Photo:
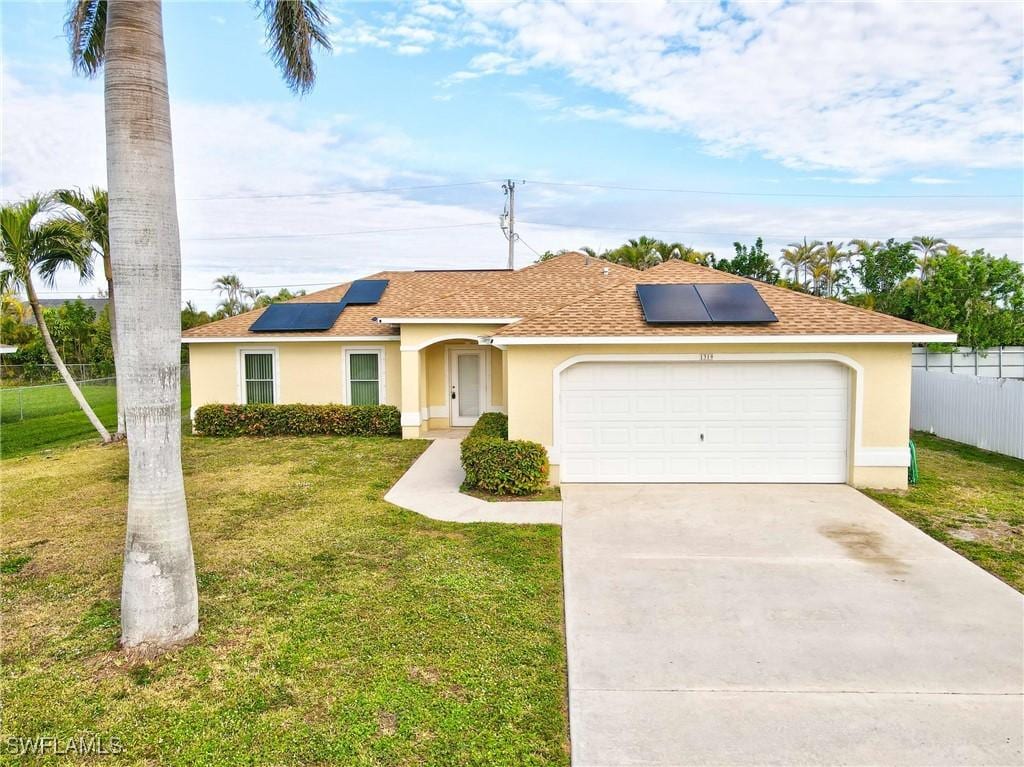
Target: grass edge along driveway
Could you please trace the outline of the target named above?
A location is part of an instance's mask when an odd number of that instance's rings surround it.
[[[194,642],[155,661],[131,660],[117,650],[118,600],[127,470],[125,446],[79,448],[5,461],[3,524],[3,738],[49,736],[68,739],[89,732],[117,738],[125,750],[103,763],[219,764],[474,765],[567,765],[568,750],[559,530],[553,526],[464,525],[435,522],[385,503],[381,496],[425,448],[426,442],[360,438],[186,439],[184,461],[200,588],[201,634]]]
[[[904,492],[865,490],[866,494],[934,538],[1020,591],[1024,590],[1024,461],[922,433],[915,433],[913,437],[917,450],[920,473],[919,483]]]

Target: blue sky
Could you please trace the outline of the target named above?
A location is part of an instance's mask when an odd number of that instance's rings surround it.
[[[611,245],[644,233],[728,255],[732,241],[762,234],[773,251],[800,237],[840,240],[928,234],[1022,258],[1022,10],[1019,4],[815,4],[561,4],[528,0],[512,4],[435,2],[380,4],[330,2],[334,52],[320,54],[316,90],[300,100],[289,93],[265,52],[262,24],[248,3],[164,3],[186,297],[208,307],[216,301],[208,286],[216,275],[235,270],[248,285],[313,287],[384,268],[501,266],[507,247],[497,224],[503,201],[499,178],[518,179],[519,264],[534,260],[531,250]],[[47,188],[104,183],[102,83],[72,76],[61,32],[64,3],[3,3],[3,199]],[[683,190],[662,192],[596,188],[585,184]],[[64,278],[57,291],[91,293]],[[433,189],[393,189],[481,182]]]

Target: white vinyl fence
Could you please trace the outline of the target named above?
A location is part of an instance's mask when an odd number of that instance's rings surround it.
[[[995,378],[1024,378],[1024,346],[1008,346],[977,350],[966,347],[957,347],[953,352],[943,352],[929,351],[924,346],[912,348],[912,366],[916,369],[938,370],[968,375]]]
[[[1007,455],[1024,459],[1024,380],[1005,378],[991,378],[916,368],[912,372],[912,394],[911,425],[913,429],[929,432],[948,439]]]

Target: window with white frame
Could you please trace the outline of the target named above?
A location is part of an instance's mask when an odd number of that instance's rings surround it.
[[[273,404],[275,400],[275,355],[270,351],[243,351],[242,356],[243,366],[243,392],[245,404]]]
[[[384,393],[383,379],[384,359],[383,351],[379,349],[348,349],[345,353],[346,381],[346,403],[353,405],[378,405],[383,401]]]

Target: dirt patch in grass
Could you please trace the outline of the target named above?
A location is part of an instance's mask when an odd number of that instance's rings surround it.
[[[535,493],[523,496],[501,495],[491,493],[474,488],[469,488],[464,486],[460,488],[460,492],[489,502],[552,501],[561,501],[560,486],[549,486]]]
[[[921,481],[904,492],[865,491],[872,497],[922,530],[1005,581],[1018,590],[1024,591],[1024,499],[1024,461],[993,453],[917,432],[913,437],[917,448]]]
[[[568,765],[564,645],[558,528],[548,526],[456,525],[428,520],[384,502],[381,497],[427,445],[416,440],[327,438],[207,439],[187,437],[183,457],[200,591],[201,632],[193,641],[160,657],[138,657],[118,651],[120,573],[126,497],[125,446],[79,448],[4,462],[3,552],[0,561],[3,718],[0,737],[71,737],[95,731],[119,738],[126,751],[103,759],[105,764],[432,765]]]

